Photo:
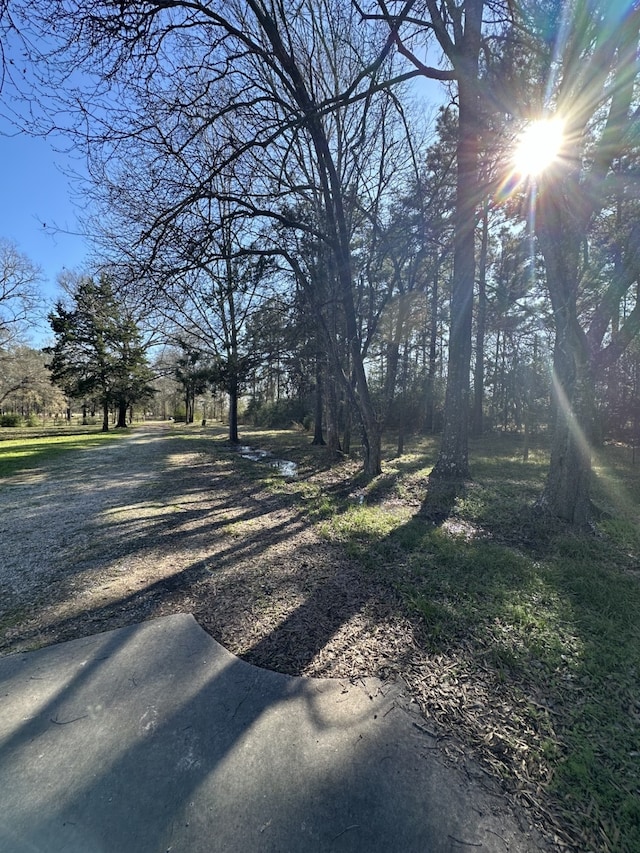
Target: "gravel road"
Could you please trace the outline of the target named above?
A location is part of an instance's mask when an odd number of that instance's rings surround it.
[[[37,469],[18,474],[0,483],[0,589],[3,609],[16,607],[49,592],[52,584],[64,584],[71,574],[80,577],[89,569],[105,567],[113,562],[113,550],[132,556],[125,539],[114,544],[113,531],[109,531],[109,519],[126,515],[132,520],[139,514],[139,508],[150,499],[153,485],[166,471],[168,445],[162,453],[157,452],[157,443],[167,441],[167,430],[157,426],[133,433],[117,441],[59,456]]]
[[[171,435],[168,425],[149,425],[112,442],[60,455],[38,468],[4,479],[0,484],[0,650],[12,651],[60,638],[55,628],[128,596],[137,589],[195,563],[202,555],[202,537],[189,535],[189,520],[215,510],[206,476],[212,462],[194,441],[194,452],[188,452],[189,442]]]
[[[322,539],[293,503],[244,474],[234,462],[231,449],[197,430],[190,434],[173,433],[168,425],[152,425],[137,429],[115,441],[59,456],[40,468],[5,479],[0,486],[0,653],[19,651],[177,611],[192,611],[202,626],[234,652],[284,671],[328,674],[327,669],[345,666],[345,655],[351,658],[354,631],[366,639],[372,620],[363,613],[372,601],[384,609],[387,592],[364,580],[338,549]],[[367,638],[373,669],[380,671],[379,649]],[[358,669],[369,656],[358,654]]]

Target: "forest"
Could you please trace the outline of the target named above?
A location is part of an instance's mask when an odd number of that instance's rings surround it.
[[[238,441],[238,417],[281,425],[300,423],[335,456],[357,454],[369,479],[381,473],[383,436],[396,435],[399,454],[408,433],[438,433],[441,445],[425,497],[425,512],[440,510],[471,476],[469,438],[491,431],[522,434],[545,437],[552,452],[539,510],[580,526],[591,521],[592,449],[606,440],[634,445],[638,438],[639,320],[638,208],[638,9],[631,2],[546,2],[282,0],[278,2],[16,2],[3,5],[4,91],[15,93],[14,119],[26,132],[61,134],[87,162],[76,186],[94,248],[93,268],[64,281],[65,297],[49,313],[55,340],[47,360],[60,389],[83,404],[94,392],[104,410],[118,404],[120,427],[133,401],[152,406],[154,378],[172,376],[183,390],[185,419],[193,420],[195,398],[206,393],[226,399],[230,441]],[[93,352],[72,345],[89,291],[103,294],[120,342],[106,358],[114,381],[87,384],[87,363],[95,356],[99,312],[89,310]],[[16,347],[8,337],[0,356],[10,364]],[[0,389],[3,412],[18,392]],[[135,385],[124,394],[123,374]]]

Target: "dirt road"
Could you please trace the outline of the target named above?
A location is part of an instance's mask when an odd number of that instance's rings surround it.
[[[0,484],[0,650],[6,654],[137,622],[150,616],[192,611],[202,626],[233,651],[257,663],[291,673],[356,675],[365,673],[385,676],[393,662],[376,645],[382,631],[393,634],[391,646],[407,648],[406,623],[398,622],[388,590],[361,576],[337,548],[322,540],[286,496],[271,493],[237,471],[230,450],[204,434],[175,434],[165,425],[144,426],[114,443],[61,456],[41,469],[16,475]]]

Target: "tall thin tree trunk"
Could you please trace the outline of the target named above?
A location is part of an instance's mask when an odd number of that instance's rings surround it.
[[[499,381],[499,367],[501,340],[501,332],[498,327],[493,362],[493,389],[490,406],[490,417],[492,426],[497,425],[498,419],[499,402],[501,391],[501,385]]]
[[[429,348],[426,395],[425,424],[425,430],[430,433],[434,433],[435,425],[435,380],[437,369],[438,322],[439,276],[439,263],[437,263],[433,278],[430,302]]]
[[[229,396],[228,439],[231,444],[239,444],[238,425],[238,396],[239,398],[237,382],[233,381],[230,384]]]
[[[404,448],[406,428],[407,388],[409,357],[409,345],[406,341],[404,347],[402,370],[401,385],[401,400],[399,426],[398,432],[397,455],[399,458],[404,452]]]
[[[323,380],[324,360],[321,352],[317,350],[315,360],[315,385],[314,394],[315,402],[314,425],[314,436],[312,444],[316,446],[324,446],[325,442],[323,434]]]
[[[478,154],[477,75],[470,69],[459,81],[459,137],[457,155],[457,169],[454,263],[451,302],[451,322],[449,339],[448,370],[442,442],[437,462],[431,474],[429,491],[437,503],[443,488],[431,488],[440,480],[447,492],[470,477],[468,457],[469,397],[469,380],[471,357],[472,314],[475,271],[475,216],[478,198],[477,164]]]
[[[482,233],[478,277],[478,298],[476,322],[476,340],[474,374],[474,385],[472,419],[472,435],[478,437],[482,435],[484,430],[483,406],[484,398],[484,345],[486,326],[487,307],[486,286],[486,275],[488,244],[488,204],[486,200],[483,207],[482,226]]]
[[[327,442],[329,453],[331,458],[335,458],[342,450],[339,434],[338,399],[337,396],[337,385],[334,377],[330,376],[327,384],[326,395]]]
[[[565,195],[558,193],[555,185],[548,184],[538,195],[537,233],[546,268],[548,288],[554,313],[556,337],[553,362],[553,405],[555,417],[549,471],[543,492],[537,502],[538,509],[577,525],[586,525],[591,519],[590,493],[592,476],[591,448],[593,435],[594,412],[593,385],[588,344],[577,315],[577,298],[581,240],[575,230]],[[571,178],[567,178],[566,192],[571,189]]]
[[[364,365],[354,299],[353,281],[349,233],[343,201],[343,189],[327,134],[314,99],[292,55],[285,46],[275,21],[265,9],[257,13],[261,24],[285,73],[293,83],[296,100],[303,112],[316,157],[326,219],[336,266],[336,275],[345,319],[347,339],[350,351],[351,365],[355,379],[355,393],[351,395],[351,402],[357,409],[363,432],[364,462],[365,473],[372,478],[381,472],[381,431],[370,394]],[[349,374],[343,374],[342,379],[349,385]]]

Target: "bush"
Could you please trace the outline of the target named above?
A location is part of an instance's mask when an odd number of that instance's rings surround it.
[[[19,427],[23,426],[23,418],[19,414],[11,413],[0,416],[0,427],[7,427],[12,428]]]
[[[254,426],[269,429],[276,429],[289,428],[293,422],[303,423],[308,414],[308,408],[304,401],[293,399],[282,399],[276,402],[256,404],[251,400],[244,415],[244,420],[251,420]]]

